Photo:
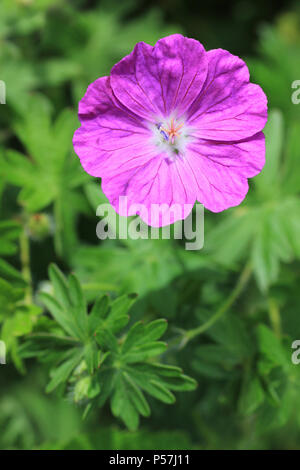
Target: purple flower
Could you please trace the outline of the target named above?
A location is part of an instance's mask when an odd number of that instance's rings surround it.
[[[164,215],[169,215],[169,223],[186,217],[197,199],[210,211],[218,212],[241,203],[248,190],[248,178],[257,175],[265,164],[265,140],[262,131],[267,119],[267,98],[260,87],[249,82],[249,72],[245,63],[239,58],[222,49],[206,51],[198,41],[176,34],[159,40],[154,47],[142,42],[138,43],[132,52],[113,67],[109,77],[99,78],[89,86],[85,95],[79,104],[79,118],[82,126],[75,132],[73,143],[85,171],[94,176],[102,178],[102,190],[118,213],[125,216],[139,213],[146,223],[157,226],[166,225],[162,216],[155,220],[151,215],[150,207],[155,204],[164,205]],[[127,196],[127,208],[120,204],[120,196]],[[145,213],[138,208],[140,204],[150,210]],[[171,206],[180,207],[179,211],[170,211]]]

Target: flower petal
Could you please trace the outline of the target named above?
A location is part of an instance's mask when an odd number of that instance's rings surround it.
[[[82,124],[80,128],[76,130],[73,140],[74,148],[81,161],[83,168],[91,175],[97,177],[112,174],[119,171],[123,164],[130,165],[130,161],[135,159],[135,163],[143,164],[145,160],[153,158],[153,147],[150,143],[151,136],[151,132],[142,119],[138,117],[122,106],[114,96],[110,87],[109,78],[104,77],[97,80],[89,86],[85,95],[79,104],[79,118]]]
[[[127,56],[114,66],[111,72],[111,85],[115,95],[123,104],[137,114],[152,121],[157,117],[169,117],[174,110],[179,115],[185,112],[197,96],[205,81],[207,70],[207,64],[206,53],[203,47],[198,41],[175,34],[159,40],[154,47],[142,42],[138,43],[131,54]]]
[[[189,177],[184,168],[183,164],[179,160],[171,162],[163,155],[158,155],[157,157],[141,166],[137,167],[135,170],[131,169],[120,174],[116,174],[111,178],[102,178],[102,190],[118,213],[124,216],[139,214],[143,221],[149,225],[157,227],[171,224],[179,220],[185,219],[191,211],[196,199]],[[126,196],[126,203],[125,205],[119,197]]]
[[[194,178],[194,185],[197,196],[197,200],[202,203],[205,207],[213,212],[219,212],[229,208],[240,204],[245,197],[248,191],[248,183],[247,178],[254,176],[261,171],[265,161],[265,154],[264,150],[265,146],[263,133],[261,132],[254,136],[242,142],[229,143],[208,141],[200,140],[189,144],[185,162]]]
[[[267,120],[267,99],[261,88],[255,84],[249,83],[249,72],[245,63],[239,58],[222,49],[208,51],[208,72],[205,84],[201,92],[188,111],[187,115],[189,123],[192,128],[192,135],[205,139],[232,141],[242,140],[253,135],[262,130]]]
[[[262,131],[245,140],[236,142],[221,142],[198,139],[188,145],[187,153],[191,152],[198,154],[200,158],[215,164],[217,168],[220,165],[232,170],[242,177],[248,178],[253,177],[261,171],[265,163],[265,137]]]

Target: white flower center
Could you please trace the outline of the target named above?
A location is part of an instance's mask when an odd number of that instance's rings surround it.
[[[175,119],[174,117],[170,117],[172,118],[159,120],[156,124],[152,129],[154,138],[154,142],[156,146],[160,147],[162,151],[166,151],[169,156],[174,159],[177,155],[182,155],[184,152],[186,144],[189,139],[187,127],[182,119]]]

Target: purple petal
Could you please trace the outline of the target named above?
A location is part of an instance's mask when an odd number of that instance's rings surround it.
[[[265,137],[262,131],[245,140],[236,142],[221,142],[198,139],[188,145],[188,150],[187,155],[191,151],[198,154],[204,161],[208,160],[218,166],[219,165],[230,168],[242,177],[250,178],[260,173],[265,163]]]
[[[123,173],[116,174],[111,178],[102,178],[102,190],[118,213],[124,216],[139,214],[146,224],[157,227],[170,224],[186,218],[190,213],[195,202],[196,198],[192,185],[193,180],[188,174],[181,161],[171,162],[163,155],[158,155],[157,157],[141,166]],[[127,196],[127,206],[120,204],[120,196]],[[138,206],[143,204],[143,208]]]
[[[174,111],[180,114],[187,110],[199,93],[204,83],[207,72],[207,64],[206,53],[203,47],[198,41],[176,34],[159,40],[154,47],[142,42],[138,43],[131,54],[127,56],[114,66],[111,72],[111,85],[115,95],[123,104],[136,114],[153,121],[155,116],[168,116]]]
[[[265,94],[259,86],[249,82],[249,72],[245,63],[239,58],[222,49],[218,49],[207,52],[208,64],[208,72],[205,84],[197,98],[187,113],[189,123],[192,128],[192,135],[199,138],[216,140],[231,141],[241,140],[251,136],[262,130],[267,120],[267,100]]]
[[[240,204],[247,194],[248,188],[247,178],[254,176],[260,172],[264,165],[265,161],[265,143],[264,134],[261,132],[256,135],[244,141],[238,142],[219,142],[200,140],[196,141],[189,144],[185,162],[190,172],[194,179],[193,185],[198,201],[202,203],[206,208],[214,212],[218,212]]]
[[[82,125],[74,134],[73,142],[74,148],[81,161],[83,168],[90,174],[96,177],[112,174],[119,171],[123,164],[130,165],[130,161],[140,164],[156,155],[151,144],[150,146],[151,133],[144,121],[122,106],[113,95],[109,83],[109,78],[104,77],[97,80],[89,86],[85,95],[79,104],[79,118]]]

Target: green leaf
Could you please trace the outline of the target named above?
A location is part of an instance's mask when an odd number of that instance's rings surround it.
[[[89,330],[90,334],[94,334],[100,326],[106,317],[108,313],[109,307],[109,299],[107,295],[106,295],[99,297],[95,302],[91,311],[88,319],[89,325]]]
[[[276,193],[280,176],[280,168],[284,134],[283,118],[282,113],[278,110],[272,110],[269,114],[267,123],[264,130],[267,142],[266,151],[266,163],[261,173],[255,177],[255,184],[260,193],[273,196]]]
[[[16,311],[13,320],[13,328],[11,333],[15,336],[22,336],[27,334],[31,332],[33,327],[32,320],[30,314],[30,313],[19,310],[20,311]]]
[[[153,380],[151,380],[148,385],[143,387],[149,394],[161,401],[167,404],[173,404],[176,400],[174,395],[161,383],[157,381]]]
[[[51,264],[49,268],[49,277],[53,286],[56,299],[61,305],[66,310],[70,308],[71,304],[71,300],[69,292],[69,287],[65,277],[55,264]]]
[[[279,272],[279,261],[275,251],[269,248],[274,244],[274,240],[270,224],[270,220],[266,219],[265,223],[259,227],[258,234],[253,246],[252,259],[254,270],[258,284],[261,287],[262,291],[266,291],[271,283],[276,280]]]
[[[127,385],[131,400],[135,406],[137,410],[141,415],[146,417],[150,416],[151,411],[149,406],[143,394],[139,388],[131,378],[129,374],[125,372],[123,372],[123,377]]]
[[[133,348],[123,356],[124,361],[129,364],[130,363],[140,362],[155,356],[160,355],[166,351],[167,347],[166,343],[160,342],[153,342],[147,343]]]
[[[274,366],[281,366],[285,367],[289,364],[287,355],[279,340],[271,330],[265,325],[262,324],[257,327],[257,334],[259,349],[262,355]]]
[[[260,382],[257,377],[250,377],[244,385],[244,389],[239,400],[239,410],[243,415],[248,416],[254,413],[260,405],[264,402],[265,394]]]
[[[75,224],[79,214],[88,211],[88,205],[83,194],[76,189],[89,180],[89,176],[82,169],[79,161],[73,153],[72,140],[73,133],[78,125],[76,115],[72,110],[64,110],[52,124],[52,108],[50,103],[46,98],[39,95],[32,95],[28,101],[26,109],[22,111],[15,128],[18,136],[22,142],[30,158],[12,150],[7,152],[4,159],[4,166],[3,170],[8,181],[21,187],[18,199],[21,205],[25,206],[28,212],[36,212],[41,210],[53,203],[56,226],[55,235],[55,246],[58,254],[62,257],[68,258],[78,242]]]
[[[78,329],[74,323],[73,319],[70,315],[70,313],[64,311],[62,306],[49,294],[45,292],[41,292],[39,295],[40,299],[51,313],[54,318],[58,323],[67,333],[75,338],[78,338]]]
[[[162,337],[166,330],[168,326],[168,324],[167,320],[163,319],[159,319],[150,323],[145,326],[144,337],[144,342],[152,342],[157,340]]]
[[[34,165],[29,159],[24,157],[24,155],[14,150],[6,150],[5,157],[2,162],[3,168],[5,175],[6,180],[13,184],[17,186],[23,186],[25,180],[34,184],[34,180],[36,176],[36,170]]]
[[[109,349],[115,352],[117,352],[118,348],[118,344],[117,340],[110,330],[106,329],[99,329],[95,335],[95,338],[100,347]]]
[[[95,343],[94,342],[90,342],[85,345],[84,352],[84,356],[87,366],[89,374],[93,374],[95,369],[98,367],[99,356],[99,352],[97,347]]]
[[[82,356],[82,352],[75,349],[70,351],[73,353],[71,358],[62,363],[62,364],[52,371],[51,380],[47,386],[46,391],[48,394],[52,391],[60,384],[67,381],[67,380],[74,369],[79,362]]]
[[[192,378],[186,375],[182,374],[181,374],[176,377],[163,377],[165,378],[160,377],[161,382],[159,382],[168,388],[168,389],[176,391],[194,391],[197,386],[197,382]]]
[[[71,274],[68,279],[69,283],[69,292],[71,299],[71,303],[72,307],[71,311],[74,316],[74,320],[76,324],[84,336],[87,332],[88,322],[87,311],[87,307],[82,288],[76,276]]]
[[[111,409],[114,416],[121,418],[129,429],[133,431],[137,429],[139,422],[139,416],[138,412],[129,397],[128,388],[125,383],[120,373],[116,379],[115,386],[115,390],[112,397],[111,402]]]
[[[138,344],[140,344],[143,339],[144,335],[144,326],[141,321],[134,324],[134,325],[129,331],[125,339],[122,349],[122,353],[125,354]]]
[[[129,294],[118,297],[111,304],[111,309],[109,315],[105,324],[109,328],[115,333],[119,331],[127,324],[129,318],[128,316],[128,312],[136,299],[136,294]],[[125,319],[127,319],[127,321],[125,324]]]
[[[10,281],[14,282],[21,286],[25,287],[27,284],[24,280],[20,272],[18,271],[8,263],[4,260],[0,258],[0,276],[2,276],[6,279]]]
[[[299,143],[300,123],[300,119],[294,120],[290,123],[290,126],[287,131],[287,142],[286,157],[284,163],[284,172],[282,180],[283,184],[284,190],[287,194],[295,194],[299,192],[300,188],[299,156]]]

